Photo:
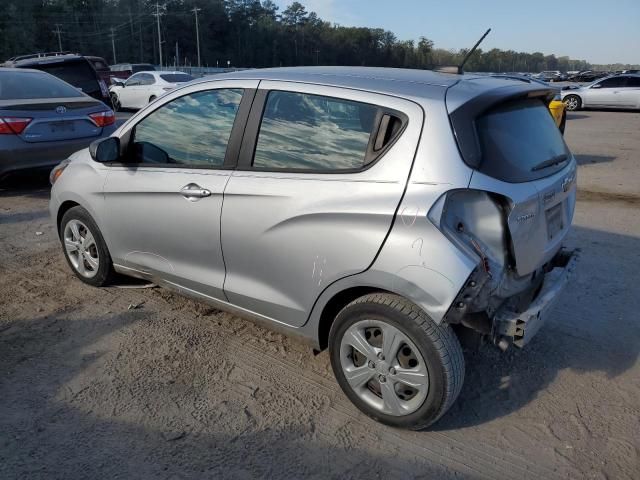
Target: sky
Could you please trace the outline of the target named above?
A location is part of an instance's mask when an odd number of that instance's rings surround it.
[[[437,48],[453,49],[470,48],[488,27],[493,30],[480,47],[484,50],[493,48],[567,56],[597,64],[621,63],[640,64],[640,0],[447,0],[298,0],[310,11],[315,11],[323,20],[346,26],[362,26],[390,30],[401,40],[417,40],[421,35],[431,39]],[[281,11],[294,0],[275,0]]]

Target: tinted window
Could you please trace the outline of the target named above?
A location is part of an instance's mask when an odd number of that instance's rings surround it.
[[[626,86],[628,87],[632,87],[636,88],[640,87],[640,77],[627,77],[627,82]]]
[[[50,76],[43,73],[12,71],[0,71],[0,100],[22,99],[55,98],[81,97],[82,93],[72,86],[55,77]]]
[[[268,96],[257,142],[253,165],[258,168],[281,169],[335,170],[359,168],[363,167],[368,144],[374,124],[377,108],[371,105],[321,96],[286,92],[272,91]]]
[[[165,81],[172,83],[188,82],[194,79],[195,78],[187,74],[183,74],[181,73],[179,74],[161,74],[160,77]]]
[[[477,129],[482,151],[482,160],[479,168],[483,173],[508,182],[522,182],[544,177],[554,173],[565,167],[566,163],[552,167],[536,170],[531,170],[543,162],[569,153],[562,136],[547,108],[541,101],[534,99],[508,103],[491,110],[476,121]]]
[[[84,92],[88,94],[100,93],[100,89],[95,72],[87,60],[79,60],[77,61],[42,64],[33,67],[51,74],[80,89]]]
[[[158,164],[169,163],[205,167],[219,167],[223,165],[228,141],[235,118],[242,96],[242,89],[222,89],[195,93],[178,98],[155,111],[136,125],[133,142],[132,161],[136,163],[154,163]]]
[[[615,78],[611,78],[603,80],[598,83],[599,84],[601,88],[615,88],[622,87],[625,85],[626,81],[625,82],[625,77],[613,77]]]

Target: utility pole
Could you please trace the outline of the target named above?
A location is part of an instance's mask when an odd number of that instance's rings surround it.
[[[180,65],[179,60],[179,52],[178,41],[176,41],[175,46],[175,64],[176,68]]]
[[[159,3],[156,3],[156,13],[151,15],[156,16],[157,24],[158,41],[159,55],[159,64],[161,70],[162,68],[163,63],[162,52],[161,40],[160,21],[160,17],[164,12],[160,13],[160,7]],[[165,8],[163,5],[163,9]]]
[[[111,33],[110,34],[112,46],[113,56],[113,64],[117,64],[116,56],[115,43],[114,39],[115,37],[114,29],[112,26],[110,29]]]
[[[200,46],[199,30],[198,13],[201,9],[194,6],[192,10],[195,16],[196,31],[197,47],[197,53],[198,67],[202,66],[201,65]]]
[[[56,26],[56,30],[53,32],[57,34],[58,40],[59,51],[61,52],[62,50],[61,41],[61,37],[60,24],[55,24]]]

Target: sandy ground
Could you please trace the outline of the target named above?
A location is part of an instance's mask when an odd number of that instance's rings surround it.
[[[640,268],[640,200],[639,147],[640,115],[623,112],[580,112],[569,117],[567,139],[574,152],[584,158],[607,155],[607,161],[580,162],[581,197],[569,243],[584,250],[577,274],[547,324],[527,348],[502,354],[490,346],[468,354],[466,382],[458,402],[431,432],[405,432],[378,425],[358,412],[342,394],[332,376],[327,353],[315,357],[305,345],[161,289],[90,288],[74,278],[66,264],[47,213],[48,189],[44,180],[21,180],[0,192],[0,479],[45,478],[369,478],[574,478],[625,479],[640,478],[640,337],[638,272]],[[596,185],[608,195],[591,196],[586,186]],[[615,132],[615,141],[597,132]]]

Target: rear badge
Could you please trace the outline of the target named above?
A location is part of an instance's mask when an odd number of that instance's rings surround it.
[[[66,107],[61,105],[61,106],[56,107],[55,111],[59,114],[63,114],[66,113],[67,110]]]
[[[526,214],[516,217],[516,221],[518,222],[522,222],[527,221],[535,217],[535,213],[529,213],[527,214]]]

